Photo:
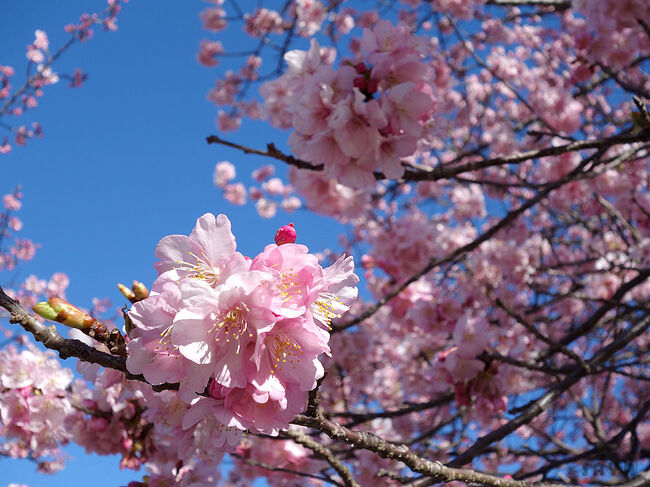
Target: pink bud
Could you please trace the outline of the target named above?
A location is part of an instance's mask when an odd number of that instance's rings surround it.
[[[363,74],[365,73],[367,69],[365,63],[361,62],[360,62],[354,66],[355,71],[359,74]]]
[[[364,78],[360,77],[358,77],[353,80],[353,86],[357,88],[362,92],[366,91],[367,87],[367,82]]]
[[[373,256],[366,254],[364,254],[361,258],[362,267],[365,269],[370,269],[374,267],[375,265],[375,261]]]
[[[275,237],[275,241],[278,246],[288,243],[294,243],[296,240],[297,234],[292,222],[288,225],[282,226],[276,233]]]

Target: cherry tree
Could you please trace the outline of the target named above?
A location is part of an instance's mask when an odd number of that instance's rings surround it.
[[[345,231],[338,250],[307,249],[294,225],[284,225],[250,258],[239,251],[227,215],[190,215],[187,228],[151,244],[157,279],[118,287],[128,302],[120,316],[107,316],[105,302],[85,310],[66,300],[67,275],[55,274],[49,281],[35,277],[0,288],[0,303],[14,332],[0,351],[0,412],[3,456],[34,459],[45,473],[64,467],[60,447],[71,441],[99,454],[121,454],[121,467],[147,470],[132,486],[203,485],[247,486],[261,476],[271,485],[421,486],[452,482],[500,487],[564,485],[643,486],[650,482],[650,282],[649,113],[650,3],[640,0],[411,0],[370,2],[305,0],[258,2],[211,0],[200,16],[207,35],[198,47],[197,61],[216,74],[208,99],[214,104],[218,134],[206,134],[206,143],[240,150],[242,161],[220,161],[211,176],[217,191],[232,205],[254,204],[261,219],[303,208],[339,221]],[[0,66],[0,124],[12,134],[2,139],[1,153],[40,134],[40,127],[13,123],[58,79],[54,65],[68,44],[54,53],[44,32],[38,31],[26,54],[30,71],[22,88],[12,88],[13,67]],[[0,224],[0,270],[20,265],[38,251],[32,241],[13,237],[20,229],[21,188],[4,196]],[[109,0],[107,10],[67,27],[71,42],[85,41],[98,24],[114,31],[121,1]],[[235,132],[252,119],[282,130],[285,140],[238,142]],[[253,186],[238,179],[248,153],[270,160],[252,172]],[[231,43],[233,29],[244,29],[250,44]],[[227,472],[220,466],[227,454],[236,466]],[[77,87],[85,76],[78,70],[68,78]],[[224,59],[238,62],[238,69],[221,70]]]

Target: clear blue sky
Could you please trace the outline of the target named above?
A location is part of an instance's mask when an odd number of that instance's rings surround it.
[[[9,155],[0,156],[0,196],[22,183],[25,204],[19,214],[24,223],[23,235],[42,245],[33,261],[19,269],[19,280],[33,273],[45,279],[62,270],[70,276],[69,301],[88,307],[93,297],[109,297],[117,307],[125,303],[115,284],[138,279],[150,284],[155,276],[153,266],[155,245],[164,234],[190,232],[196,218],[205,212],[226,213],[231,219],[240,250],[251,256],[272,241],[276,228],[292,220],[297,226],[300,240],[315,251],[327,247],[336,248],[340,228],[334,221],[301,210],[291,215],[281,212],[273,220],[260,219],[252,206],[236,207],[224,201],[211,181],[215,163],[226,159],[236,164],[239,175],[249,176],[251,170],[268,161],[205,143],[205,136],[215,132],[216,108],[205,99],[221,67],[209,69],[199,66],[195,59],[200,39],[217,37],[202,30],[198,14],[207,4],[198,1],[132,0],[120,15],[117,33],[97,31],[88,43],[74,45],[54,70],[71,73],[78,66],[90,75],[86,84],[79,90],[68,89],[66,81],[48,88],[37,109],[22,119],[23,123],[38,120],[43,126],[45,138],[28,142],[27,147],[15,147]],[[0,63],[17,69],[14,85],[23,80],[26,46],[33,41],[35,28],[46,30],[54,47],[61,45],[67,38],[62,26],[77,20],[81,13],[102,10],[105,0],[68,1],[32,0],[4,2],[0,5]],[[65,471],[52,477],[35,474],[31,462],[0,459],[0,487],[16,481],[35,486],[84,485],[90,478],[94,487],[113,487],[141,477],[141,473],[117,470],[118,458],[87,457],[79,448],[69,448],[68,453],[74,457]],[[272,141],[285,148],[287,134],[274,132],[261,123],[249,123],[240,131],[227,137],[259,148]],[[238,28],[226,33],[235,44],[242,35]],[[0,273],[0,284],[17,276]]]

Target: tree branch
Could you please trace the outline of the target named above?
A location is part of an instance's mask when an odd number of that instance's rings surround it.
[[[604,139],[578,141],[561,145],[532,150],[512,155],[467,162],[453,166],[447,165],[439,166],[431,169],[421,166],[417,167],[406,165],[406,170],[401,179],[405,181],[434,181],[452,178],[466,172],[475,171],[501,165],[518,164],[529,160],[543,157],[556,156],[566,153],[590,149],[603,149],[616,145],[650,141],[650,131],[634,134],[621,133]],[[209,144],[216,143],[237,149],[246,154],[255,154],[279,160],[300,169],[319,171],[323,170],[324,164],[314,165],[283,152],[276,148],[274,144],[269,143],[265,151],[222,139],[214,134],[205,138]],[[375,179],[380,180],[388,179],[383,173],[375,172]]]
[[[412,404],[408,404],[400,409],[378,412],[355,413],[347,412],[336,412],[329,414],[332,416],[349,418],[353,421],[345,425],[351,427],[364,422],[379,418],[392,418],[441,406],[448,403],[454,398],[454,394],[447,394],[427,402]]]
[[[475,457],[483,452],[492,444],[504,438],[521,426],[530,422],[550,406],[553,401],[584,377],[584,371],[581,366],[576,366],[573,373],[560,382],[551,387],[544,395],[525,406],[521,414],[507,423],[480,438],[469,448],[449,463],[450,466],[457,467],[467,464]],[[592,370],[602,364],[622,348],[646,330],[650,324],[650,316],[646,316],[627,330],[619,334],[613,342],[599,350],[586,364],[588,368]]]
[[[513,222],[526,211],[534,206],[548,196],[551,192],[579,175],[585,165],[597,155],[597,153],[584,161],[570,173],[562,178],[551,183],[533,197],[527,200],[517,208],[510,211],[499,221],[471,242],[459,248],[442,258],[430,260],[426,267],[410,277],[360,315],[345,323],[332,326],[332,332],[340,331],[357,324],[373,315],[389,301],[398,295],[411,284],[419,279],[438,266],[455,261],[463,255],[474,250],[501,230]],[[599,154],[606,150],[601,148]]]
[[[18,301],[10,298],[0,286],[0,306],[10,313],[10,322],[19,324],[26,331],[32,334],[36,340],[42,343],[47,348],[57,351],[61,359],[74,357],[84,361],[123,372],[127,379],[147,382],[144,376],[132,374],[127,370],[125,358],[100,351],[76,339],[67,339],[61,336],[54,325],[46,326],[39,321],[22,307]],[[155,391],[168,390],[177,390],[180,384],[163,384],[152,386]]]
[[[340,476],[343,482],[346,487],[360,487],[352,475],[350,471],[332,452],[332,451],[323,445],[296,429],[291,428],[284,433],[287,436],[297,443],[313,451],[316,456],[321,458],[329,463]]]
[[[207,144],[219,144],[240,150],[246,154],[254,154],[272,158],[282,161],[301,169],[313,170],[318,171],[323,169],[323,164],[315,165],[286,154],[277,149],[273,143],[267,144],[267,150],[265,151],[249,147],[230,141],[225,140],[215,135],[211,135],[206,138]]]
[[[534,6],[553,7],[557,10],[564,10],[572,7],[571,0],[485,0],[487,5],[520,7],[529,6]]]
[[[499,477],[472,470],[447,467],[437,461],[433,461],[420,457],[405,445],[399,445],[388,442],[380,437],[371,433],[351,430],[323,417],[310,417],[300,414],[292,423],[317,429],[335,440],[342,441],[356,448],[362,448],[376,453],[383,458],[400,461],[406,465],[413,471],[433,478],[439,481],[447,482],[458,480],[468,483],[475,483],[497,487],[540,487],[558,484],[542,483],[531,483]]]
[[[643,269],[633,278],[628,281],[623,283],[612,296],[581,325],[570,332],[560,340],[560,344],[566,346],[595,327],[601,319],[611,310],[620,305],[623,298],[628,292],[645,281],[650,277],[650,269]]]
[[[256,467],[273,472],[281,472],[303,477],[315,479],[327,482],[340,487],[344,487],[342,484],[326,477],[280,467],[276,467],[253,459],[247,458],[236,453],[231,453],[229,454],[250,466]]]

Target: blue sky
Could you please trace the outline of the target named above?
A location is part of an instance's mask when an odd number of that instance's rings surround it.
[[[34,274],[46,279],[59,270],[70,275],[69,301],[88,307],[93,297],[108,297],[116,307],[125,304],[116,287],[116,282],[130,283],[134,278],[150,284],[156,274],[153,267],[155,243],[166,234],[190,232],[197,217],[206,212],[225,213],[230,217],[239,248],[248,255],[255,254],[272,241],[276,228],[290,221],[296,224],[300,241],[315,251],[336,247],[340,228],[334,221],[301,210],[291,215],[281,212],[272,220],[260,219],[252,206],[236,207],[224,201],[212,183],[212,170],[219,160],[231,160],[246,183],[252,169],[270,161],[205,143],[205,136],[215,132],[216,108],[205,99],[221,67],[206,69],[194,60],[201,38],[219,38],[202,30],[198,14],[206,5],[200,1],[135,0],[125,6],[119,18],[119,30],[113,33],[98,31],[88,43],[75,45],[54,68],[57,72],[70,73],[78,66],[90,75],[82,89],[68,89],[66,81],[48,88],[37,109],[18,120],[22,123],[41,122],[45,138],[28,142],[27,147],[14,147],[10,155],[0,156],[0,196],[22,184],[25,204],[18,215],[25,224],[20,236],[30,238],[42,245],[33,261],[19,268],[17,276],[0,272],[0,283]],[[46,0],[2,2],[0,20],[0,64],[13,66],[18,71],[13,84],[19,87],[26,64],[25,47],[33,41],[35,28],[47,31],[54,48],[67,40],[62,26],[76,21],[81,13],[102,10],[105,0],[53,2]],[[117,458],[88,457],[77,447],[67,450],[73,457],[65,471],[52,477],[35,474],[31,462],[0,459],[0,487],[12,482],[23,482],[33,486],[76,485],[92,477],[93,487],[122,485],[141,476],[136,472],[119,472]],[[245,124],[242,130],[226,137],[259,148],[271,141],[286,149],[287,134],[273,131],[260,122]],[[238,28],[226,32],[231,43],[243,36]]]

